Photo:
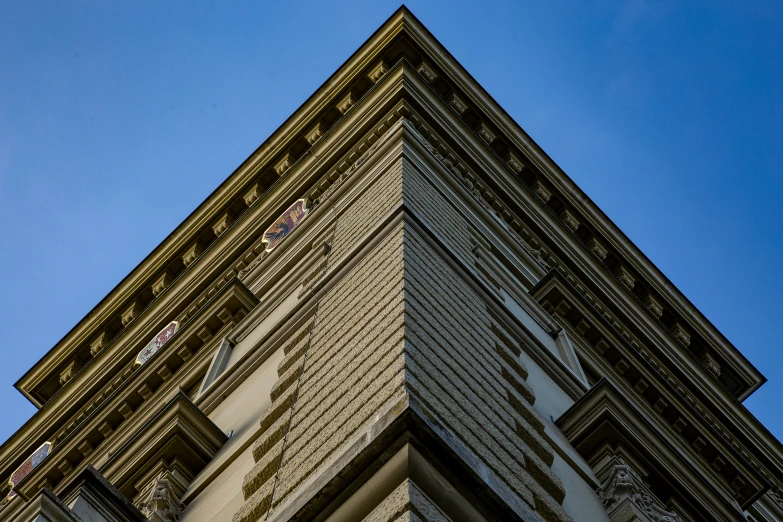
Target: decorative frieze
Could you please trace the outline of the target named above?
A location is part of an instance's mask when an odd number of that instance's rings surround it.
[[[216,236],[219,237],[234,223],[234,217],[230,211],[226,211],[212,224],[212,229]]]
[[[381,60],[373,66],[370,70],[366,77],[373,83],[377,83],[378,81],[388,70],[387,64],[382,60]]]
[[[647,293],[642,300],[643,305],[649,310],[652,315],[659,319],[661,318],[663,311],[663,307],[661,302],[651,293]]]
[[[308,143],[312,145],[316,142],[323,136],[326,131],[326,126],[319,121],[308,131],[306,132],[305,137]]]
[[[581,225],[581,222],[577,218],[576,214],[571,211],[567,208],[563,208],[559,215],[560,219],[572,232],[576,232]]]
[[[293,164],[295,160],[294,156],[290,152],[286,152],[274,165],[274,170],[278,176],[282,176]]]
[[[503,158],[508,167],[512,169],[517,175],[524,169],[524,165],[521,159],[510,149],[509,149],[503,154]]]
[[[540,180],[536,179],[531,186],[532,192],[542,200],[545,204],[548,203],[551,198],[552,194],[543,184]]]
[[[109,341],[109,335],[105,330],[101,330],[92,340],[89,345],[90,347],[90,353],[93,358],[107,346]]]
[[[143,309],[142,304],[138,300],[134,299],[121,314],[121,322],[123,326],[125,326],[135,319],[140,314]]]
[[[457,91],[452,91],[449,95],[447,99],[448,104],[461,116],[464,114],[468,107],[464,100],[455,92]]]
[[[437,79],[438,75],[432,65],[428,61],[425,60],[421,61],[416,69],[428,83],[433,83]]]
[[[345,114],[357,101],[356,95],[351,91],[350,91],[338,102],[336,107],[341,114]]]
[[[157,279],[155,279],[151,287],[152,292],[155,297],[161,294],[164,290],[170,286],[173,281],[173,279],[171,275],[168,271],[164,271]]]
[[[82,367],[77,361],[71,361],[60,373],[59,378],[59,382],[63,385],[70,381]]]
[[[261,196],[262,192],[261,188],[259,183],[254,183],[246,193],[244,194],[243,199],[246,205],[250,206]]]
[[[630,271],[622,265],[619,265],[615,271],[615,275],[620,282],[630,290],[634,288],[636,280]]]
[[[204,249],[203,245],[200,240],[197,240],[189,246],[182,255],[182,259],[185,266],[188,267],[203,253]]]
[[[688,332],[679,322],[675,322],[670,330],[673,336],[681,343],[686,347],[690,346],[691,340],[691,336]]]
[[[491,144],[495,141],[496,137],[495,133],[483,122],[480,122],[476,128],[476,132],[479,137],[488,144]]]

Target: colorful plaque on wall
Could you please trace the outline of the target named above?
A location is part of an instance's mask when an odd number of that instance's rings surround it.
[[[309,209],[305,208],[305,199],[298,200],[281,215],[263,234],[262,241],[267,244],[266,251],[269,252],[275,248],[304,220],[308,213]]]
[[[178,321],[172,321],[151,340],[138,354],[135,361],[135,365],[138,366],[145,364],[163,345],[167,343],[176,332],[178,328]]]
[[[15,497],[17,493],[12,489],[18,484],[38,466],[49,454],[52,446],[52,442],[45,442],[22,463],[14,472],[8,482],[11,488],[11,490],[7,497],[9,500]]]

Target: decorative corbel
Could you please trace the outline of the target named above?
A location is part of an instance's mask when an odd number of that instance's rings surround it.
[[[613,471],[609,476],[606,482],[597,492],[598,496],[612,521],[629,520],[628,515],[629,510],[641,512],[648,519],[654,522],[677,522],[677,515],[673,512],[665,510],[656,499],[651,496],[636,482],[628,465],[624,464],[614,465]]]
[[[164,476],[157,479],[153,487],[147,500],[141,506],[141,511],[144,516],[148,518],[150,522],[176,522],[181,514],[183,507],[168,478]]]

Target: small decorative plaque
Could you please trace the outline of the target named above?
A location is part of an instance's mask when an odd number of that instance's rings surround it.
[[[138,354],[135,361],[135,365],[138,366],[145,364],[163,345],[167,343],[176,332],[178,328],[178,321],[172,321],[151,340]]]
[[[52,446],[52,442],[45,442],[22,463],[14,472],[11,476],[8,482],[11,488],[11,490],[7,497],[10,500],[16,496],[16,493],[12,489],[18,484],[38,466],[49,454]]]
[[[266,251],[269,252],[275,248],[304,220],[308,213],[309,209],[305,208],[305,199],[300,199],[288,208],[263,234],[262,241],[267,244]]]

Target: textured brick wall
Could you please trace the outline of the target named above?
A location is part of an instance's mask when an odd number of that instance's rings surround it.
[[[440,239],[465,263],[472,263],[474,257],[470,250],[472,242],[468,223],[457,211],[418,170],[408,161],[403,161],[403,168],[404,175],[403,196],[406,205],[413,210],[426,226],[437,234]]]
[[[341,214],[335,235],[333,259],[338,259],[359,240],[371,230],[376,223],[402,200],[402,179],[403,161],[396,161],[352,204]]]
[[[412,392],[519,496],[547,520],[570,520],[560,505],[564,497],[563,485],[550,469],[554,453],[542,436],[543,424],[531,405],[536,397],[524,380],[528,373],[518,360],[519,347],[501,327],[491,321],[485,305],[470,287],[413,231],[406,234],[405,250],[406,338],[411,341],[406,346],[410,370],[409,385]]]
[[[273,507],[281,506],[360,432],[384,405],[407,393],[413,396],[544,520],[571,520],[560,506],[565,493],[561,482],[550,470],[554,453],[541,435],[544,425],[531,406],[536,397],[525,381],[527,373],[518,358],[520,347],[510,334],[492,320],[483,301],[408,224],[400,223],[322,299],[274,494]],[[420,211],[426,225],[434,227],[463,256],[470,256],[468,224],[413,169],[403,169],[401,160],[344,212],[338,223],[333,254],[337,259],[374,226],[403,197]],[[271,392],[273,403],[261,421],[261,435],[252,448],[256,465],[246,477],[242,488],[246,501],[234,519],[243,522],[262,520],[268,508],[309,331],[309,323],[293,334],[284,347],[286,355],[278,368],[279,380]],[[375,510],[369,520],[445,520],[436,508],[413,508],[422,497],[411,482],[406,482]]]
[[[286,499],[288,494],[330,456],[393,395],[401,393],[404,381],[403,332],[402,224],[343,279],[321,302],[317,327],[311,341],[306,369],[303,377],[274,500],[275,506]],[[254,456],[258,463],[245,479],[243,491],[248,500],[234,519],[244,521],[262,518],[268,506],[284,432],[287,426],[291,401],[306,344],[306,332],[302,331],[285,346],[286,356],[279,368],[280,381],[273,391],[273,406],[262,421],[264,432],[254,446]]]

